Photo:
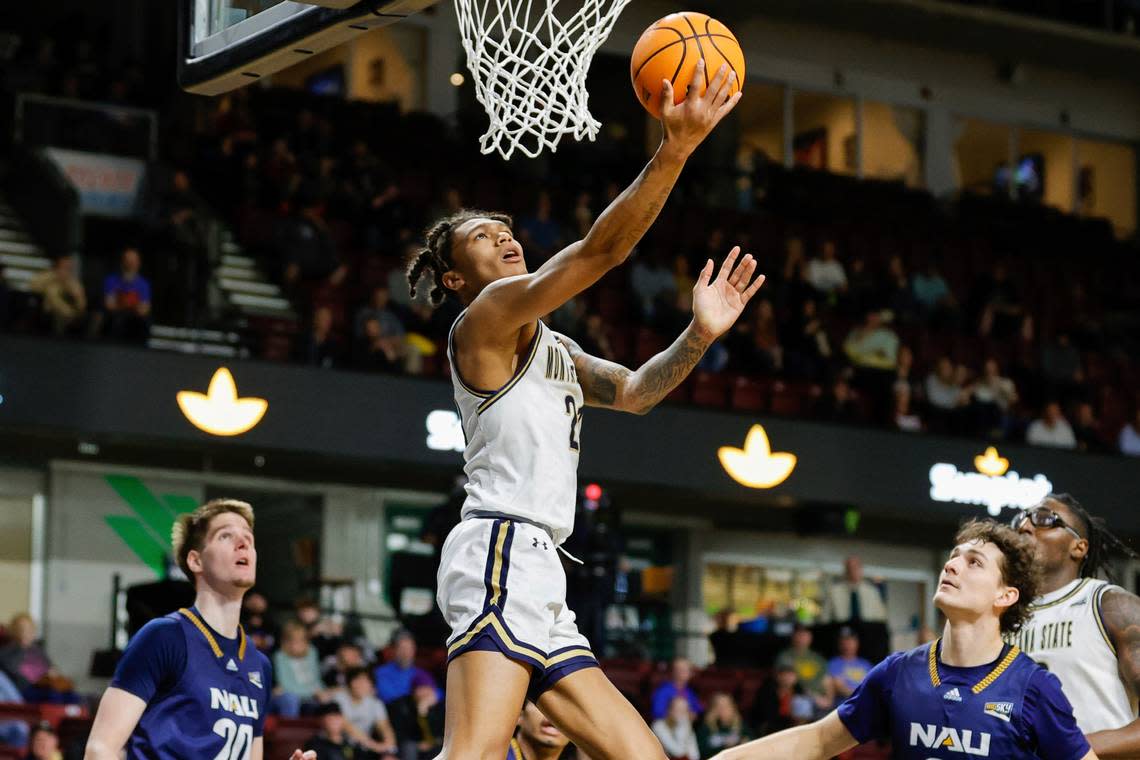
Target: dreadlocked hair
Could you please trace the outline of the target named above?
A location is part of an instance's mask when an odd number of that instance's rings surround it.
[[[407,276],[412,298],[416,297],[418,284],[426,271],[430,271],[432,280],[429,296],[432,306],[439,306],[445,299],[449,292],[442,280],[444,273],[454,268],[453,245],[453,232],[459,226],[473,219],[484,218],[503,223],[509,227],[513,225],[513,220],[509,215],[472,209],[463,209],[439,220],[425,231],[426,246],[409,257],[407,268]]]
[[[1118,581],[1112,562],[1115,555],[1122,555],[1131,559],[1138,559],[1137,553],[1130,547],[1108,530],[1106,523],[1102,518],[1092,516],[1075,497],[1067,493],[1050,493],[1043,501],[1055,501],[1064,505],[1082,522],[1083,533],[1089,545],[1088,551],[1080,566],[1080,577],[1095,578],[1103,574],[1112,582]]]

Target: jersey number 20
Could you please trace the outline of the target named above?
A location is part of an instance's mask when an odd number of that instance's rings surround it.
[[[252,736],[253,726],[248,724],[237,725],[231,718],[219,718],[212,728],[214,733],[225,738],[225,744],[221,751],[215,756],[214,760],[248,760],[251,754]]]
[[[578,451],[580,447],[579,441],[582,416],[582,410],[578,409],[576,401],[573,396],[567,395],[565,398],[565,405],[566,413],[571,419],[569,442],[572,450]]]

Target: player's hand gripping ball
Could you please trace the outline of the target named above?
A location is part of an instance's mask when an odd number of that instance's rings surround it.
[[[635,92],[642,105],[656,118],[661,118],[663,80],[671,81],[674,95],[674,103],[678,105],[684,101],[690,84],[695,85],[697,94],[703,94],[722,64],[728,64],[730,73],[736,74],[730,96],[742,88],[745,76],[745,60],[739,43],[728,27],[704,14],[696,12],[678,12],[660,19],[646,30],[635,45],[631,60],[631,76]],[[702,81],[692,82],[698,61],[704,59]]]

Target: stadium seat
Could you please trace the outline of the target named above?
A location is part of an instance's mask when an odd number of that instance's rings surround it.
[[[320,730],[320,721],[316,718],[283,718],[278,716],[273,721],[271,730],[268,718],[265,729],[265,747],[264,754],[265,758],[289,757],[294,749],[302,747],[307,742]]]
[[[759,412],[766,411],[768,404],[768,393],[769,387],[767,383],[743,376],[737,376],[732,382],[731,388],[730,405],[734,410]]]
[[[692,397],[693,403],[703,406],[724,407],[726,403],[728,383],[728,379],[724,374],[699,371],[694,374]]]

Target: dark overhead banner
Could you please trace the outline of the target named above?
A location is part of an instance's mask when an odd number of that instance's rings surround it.
[[[1008,515],[1012,508],[1032,504],[1049,491],[1071,491],[1120,529],[1140,534],[1140,512],[1133,507],[1140,490],[1140,460],[1079,454],[1004,444],[991,448],[981,442],[664,406],[643,417],[588,409],[581,428],[581,477],[613,483],[667,487],[744,504],[829,503],[856,507],[869,513],[946,520],[972,514]],[[0,427],[8,431],[49,431],[78,436],[112,436],[153,446],[188,445],[212,452],[235,446],[401,465],[436,466],[451,473],[461,462],[463,439],[448,383],[246,361],[229,361],[114,346],[0,337]]]

